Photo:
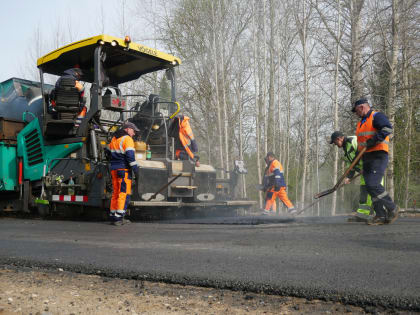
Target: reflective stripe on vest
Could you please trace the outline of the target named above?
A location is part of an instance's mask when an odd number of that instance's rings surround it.
[[[358,144],[358,151],[367,146],[367,140],[373,137],[378,131],[373,125],[374,113],[375,115],[376,111],[372,111],[370,115],[366,119],[362,125],[362,121],[359,121],[357,125],[356,133]],[[388,152],[389,150],[389,136],[387,136],[385,140],[376,144],[376,145],[372,147],[367,149],[366,152],[380,151],[380,150]]]
[[[113,137],[109,145],[109,149],[111,152],[111,169],[115,170],[116,169],[127,169],[135,167],[138,164],[135,159],[135,151],[133,139],[129,135],[125,135],[119,138]]]

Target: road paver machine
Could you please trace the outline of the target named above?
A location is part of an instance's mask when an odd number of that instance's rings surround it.
[[[37,64],[40,75],[40,83],[14,78],[0,84],[0,161],[1,165],[0,198],[0,210],[29,212],[36,210],[43,216],[56,212],[84,213],[97,210],[107,213],[112,192],[109,163],[105,149],[115,130],[128,120],[136,124],[140,131],[135,137],[136,157],[139,167],[129,207],[130,212],[159,216],[163,213],[178,213],[200,209],[222,209],[229,210],[253,206],[256,202],[234,198],[234,192],[240,175],[246,172],[241,161],[235,161],[235,166],[228,179],[219,179],[215,168],[211,165],[201,163],[198,167],[190,160],[175,160],[174,147],[176,136],[174,125],[180,106],[176,98],[176,82],[175,69],[181,62],[178,58],[151,48],[132,42],[129,37],[119,38],[106,35],[99,35],[75,42],[55,50],[38,59]],[[147,74],[161,72],[169,84],[169,91],[165,97],[154,94],[144,95],[135,92],[123,96],[119,87],[123,83],[138,84]],[[46,82],[49,75],[62,76],[65,70],[78,67],[82,72],[81,80],[85,85],[85,98],[81,98],[76,89],[59,90]],[[80,102],[86,102],[87,111],[79,126],[74,124]],[[51,109],[53,97],[57,105]]]

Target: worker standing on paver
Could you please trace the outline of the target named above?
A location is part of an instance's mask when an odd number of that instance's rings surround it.
[[[198,150],[198,146],[193,133],[189,122],[190,118],[184,115],[178,115],[175,119],[173,126],[174,129],[170,132],[174,134],[175,142],[175,155],[177,159],[182,160],[192,160],[198,168],[200,166],[199,157],[197,154]]]
[[[371,196],[368,194],[364,177],[361,174],[360,183],[360,189],[359,204],[357,209],[353,215],[348,218],[348,222],[365,222],[372,218],[371,213],[373,213]],[[357,150],[357,136],[346,136],[340,131],[336,131],[332,133],[331,138],[330,144],[334,144],[338,147],[343,149],[344,153],[344,157],[347,167],[353,162],[356,156]],[[362,162],[360,161],[347,176],[344,180],[345,185],[351,182],[350,181],[354,176],[356,172],[362,173]],[[383,177],[381,183],[383,186]]]
[[[389,148],[389,136],[392,132],[392,126],[387,116],[380,112],[374,111],[371,109],[367,99],[362,98],[354,103],[352,109],[361,119],[357,124],[356,134],[358,145],[358,151],[365,147],[367,148],[363,156],[363,174],[366,184],[366,188],[372,199],[373,205],[376,215],[366,223],[371,225],[392,224],[398,217],[399,208],[393,201],[381,183],[383,177],[389,160],[388,154]]]
[[[280,162],[277,160],[272,152],[268,152],[265,158],[267,165],[266,172],[264,175],[264,191],[266,191],[266,200],[265,207],[262,214],[269,215],[275,213],[276,207],[276,198],[278,197],[285,205],[288,209],[288,214],[294,214],[297,212],[294,206],[287,196],[285,178],[284,180],[283,168]]]

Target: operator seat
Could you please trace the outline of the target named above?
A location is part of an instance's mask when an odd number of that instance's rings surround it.
[[[49,109],[49,114],[46,120],[45,127],[45,137],[52,139],[71,137],[76,134],[75,121],[76,117],[80,111],[84,104],[84,99],[75,86],[75,80],[72,78],[62,78],[59,86],[54,89],[51,93],[50,98],[51,101],[55,102],[52,113]]]
[[[81,108],[82,104],[82,98],[79,92],[75,86],[75,80],[71,78],[62,78],[59,87],[55,88],[55,109],[59,114],[60,119],[74,119]]]

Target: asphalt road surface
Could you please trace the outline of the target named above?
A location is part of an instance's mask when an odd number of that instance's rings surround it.
[[[0,218],[0,265],[35,266],[50,268],[62,268],[69,271],[132,279],[139,279],[281,295],[330,300],[361,306],[369,305],[416,311],[420,311],[420,218],[400,218],[394,225],[378,226],[368,226],[362,223],[347,223],[344,217],[314,218],[249,217],[239,218],[201,219],[154,223],[135,223],[118,227],[102,222],[86,222]]]

